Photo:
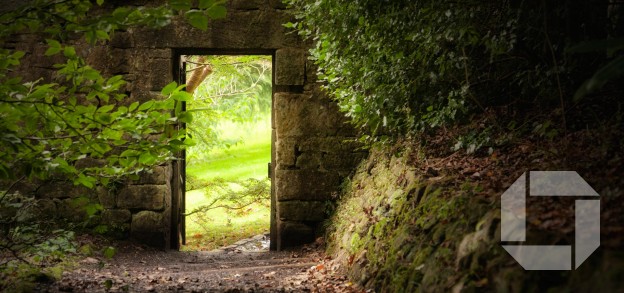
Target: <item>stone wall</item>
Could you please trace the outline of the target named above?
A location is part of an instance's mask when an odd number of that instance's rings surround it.
[[[282,26],[292,18],[279,0],[234,0],[229,2],[227,19],[211,21],[207,32],[193,28],[183,20],[177,19],[165,28],[156,30],[142,28],[116,32],[108,44],[91,47],[76,40],[77,52],[106,75],[122,74],[129,83],[126,88],[129,98],[123,104],[160,98],[159,93],[164,86],[175,79],[180,54],[271,54],[274,59],[273,129],[272,182],[272,250],[313,241],[318,232],[319,224],[325,217],[326,204],[337,191],[342,180],[365,155],[356,151],[356,144],[345,141],[353,137],[353,131],[339,112],[336,105],[322,93],[315,77],[316,70],[307,55],[308,44],[301,40],[296,33]],[[106,210],[100,215],[104,221],[128,228],[131,237],[158,247],[177,247],[170,241],[177,241],[170,234],[177,220],[172,214],[172,207],[176,210],[175,191],[180,188],[175,182],[173,166],[159,166],[136,182],[131,182],[115,190],[100,190],[97,197]],[[34,79],[51,77],[54,60],[42,58],[45,48],[43,40],[34,36],[18,36],[13,46],[28,53],[22,64],[23,73]],[[143,1],[130,1],[139,4]]]

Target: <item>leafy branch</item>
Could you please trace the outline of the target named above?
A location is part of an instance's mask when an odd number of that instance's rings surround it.
[[[209,203],[198,207],[184,214],[190,216],[200,213],[204,213],[213,209],[223,208],[229,211],[239,211],[257,203],[263,203],[270,199],[270,184],[265,180],[260,180],[251,178],[244,181],[236,182],[228,182],[221,178],[216,178],[204,183],[202,190],[204,190],[206,197],[210,199]],[[231,186],[236,185],[236,187]]]

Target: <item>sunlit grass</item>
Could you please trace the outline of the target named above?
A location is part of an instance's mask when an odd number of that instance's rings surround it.
[[[244,211],[243,215],[228,214],[225,209],[221,208],[211,210],[203,214],[207,220],[201,225],[196,221],[199,217],[195,216],[188,217],[186,222],[187,236],[187,245],[182,249],[187,250],[211,250],[232,244],[241,239],[249,238],[256,235],[268,232],[269,222],[270,208],[264,205],[254,204]],[[187,192],[187,210],[191,210],[196,207],[208,202],[202,191],[198,190]]]
[[[223,123],[221,130],[227,139],[236,139],[241,138],[242,143],[238,144],[226,149],[215,150],[208,154],[209,159],[200,164],[191,164],[187,169],[187,174],[206,180],[219,177],[231,182],[251,178],[261,179],[267,177],[267,165],[271,158],[271,138],[270,115],[265,119],[254,124],[240,125],[233,123]],[[269,232],[270,208],[268,202],[263,205],[254,204],[239,214],[228,212],[223,208],[213,209],[199,215],[188,216],[186,220],[186,234],[187,244],[182,250],[210,250],[232,244],[238,240]],[[190,211],[197,207],[208,203],[209,201],[202,190],[193,190],[186,193],[186,210]],[[206,220],[200,225],[197,220],[201,217]]]
[[[267,118],[254,124],[247,124],[223,123],[220,127],[225,139],[236,140],[240,138],[242,142],[228,148],[214,150],[208,154],[209,158],[206,162],[199,164],[190,164],[187,168],[187,173],[205,179],[209,179],[219,177],[229,181],[234,181],[249,178],[255,178],[259,179],[267,177],[267,165],[270,161],[271,141],[270,114]]]

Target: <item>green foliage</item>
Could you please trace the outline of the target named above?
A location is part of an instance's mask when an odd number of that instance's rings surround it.
[[[609,39],[597,40],[580,43],[569,48],[568,52],[573,53],[602,52],[606,52],[607,56],[613,56],[617,53],[620,52],[619,56],[613,57],[611,61],[595,72],[593,76],[584,82],[574,95],[574,99],[578,100],[586,95],[596,91],[604,86],[607,82],[621,78],[624,74],[624,55],[621,54],[621,50],[624,49],[624,38],[619,38],[617,39]]]
[[[187,210],[191,210],[187,214],[187,244],[190,249],[210,250],[229,245],[239,240],[267,232],[270,209],[270,184],[269,180],[243,179],[233,182],[217,178],[207,180],[193,180],[193,182],[199,182],[197,186],[203,189],[196,189],[191,193],[187,193]]]
[[[406,152],[403,159],[393,158],[390,150],[400,146],[396,145],[382,150],[374,149],[368,161],[361,164],[355,175],[345,188],[336,210],[332,216],[327,231],[328,250],[339,264],[345,267],[351,279],[368,288],[381,292],[447,292],[465,272],[458,269],[455,263],[457,247],[465,235],[471,233],[486,207],[473,193],[479,190],[479,186],[460,187],[442,185],[441,181],[429,182],[403,174],[414,174],[413,166],[405,163],[404,159],[414,155]]]
[[[28,290],[30,283],[40,279],[56,279],[63,270],[62,264],[69,257],[77,252],[74,232],[66,229],[59,229],[50,215],[46,215],[46,207],[43,203],[32,198],[15,193],[9,194],[3,193],[0,199],[0,260],[0,291],[17,291]]]
[[[342,110],[351,117],[356,125],[369,130],[374,134],[396,134],[441,125],[458,119],[468,108],[478,106],[473,101],[471,106],[466,103],[472,94],[470,85],[483,76],[468,76],[466,72],[471,71],[485,59],[495,58],[510,51],[516,39],[514,32],[516,17],[510,12],[504,13],[484,23],[485,15],[497,6],[481,7],[480,2],[470,1],[460,5],[450,1],[439,1],[428,3],[413,1],[394,1],[390,3],[371,1],[287,1],[298,10],[297,16],[301,22],[295,25],[303,35],[313,37],[317,40],[312,56],[320,68],[319,77],[328,83],[326,87],[336,98]],[[508,22],[498,31],[482,31],[483,27],[503,18]],[[477,59],[466,54],[478,50],[488,56]]]
[[[252,178],[245,179],[233,182],[227,181],[221,178],[213,178],[209,180],[200,180],[196,178],[190,181],[193,182],[196,189],[202,189],[205,195],[208,200],[207,204],[199,206],[192,210],[186,213],[187,216],[199,213],[203,213],[211,209],[224,208],[229,212],[240,213],[244,213],[246,208],[253,204],[267,204],[270,198],[270,183],[268,179],[260,180]]]
[[[86,63],[73,46],[64,44],[67,33],[81,33],[87,42],[106,41],[115,30],[135,26],[161,27],[168,24],[176,11],[188,10],[191,1],[170,1],[169,5],[154,7],[118,7],[109,13],[92,12],[92,1],[49,2],[41,0],[30,3],[22,8],[2,15],[0,33],[0,39],[2,43],[13,34],[26,31],[49,36],[45,56],[62,55],[65,63],[56,64],[57,82],[50,82],[41,80],[23,81],[21,77],[11,74],[12,68],[19,65],[24,52],[1,49],[0,76],[0,116],[0,179],[15,179],[16,174],[23,175],[30,179],[47,179],[53,176],[62,176],[72,179],[76,185],[82,185],[91,188],[99,184],[106,185],[112,180],[126,176],[134,176],[146,168],[173,159],[173,154],[191,144],[193,140],[184,140],[187,133],[174,127],[179,121],[190,122],[192,118],[191,114],[182,111],[181,102],[189,100],[191,96],[173,82],[163,90],[164,99],[140,104],[136,102],[124,107],[121,102],[128,98],[123,91],[124,81],[122,76],[105,77]],[[215,14],[207,12],[223,6],[224,1],[202,1],[200,13]],[[76,163],[89,160],[97,162],[96,167],[77,167]]]
[[[270,56],[206,56],[206,63],[212,67],[212,72],[196,90],[193,99],[187,103],[188,112],[192,113],[195,118],[192,123],[187,125],[188,131],[198,143],[187,150],[187,157],[190,164],[196,164],[205,162],[210,151],[216,148],[229,148],[241,141],[225,139],[221,129],[224,123],[232,122],[242,127],[250,127],[271,113],[272,78],[271,61]],[[190,65],[197,60],[196,56],[189,60]],[[190,73],[195,69],[198,63],[188,69]]]
[[[88,64],[74,44],[106,44],[116,31],[136,27],[158,28],[170,24],[174,16],[184,14],[196,15],[187,19],[192,25],[205,30],[209,19],[226,17],[225,0],[201,1],[199,9],[191,9],[191,0],[171,0],[160,6],[125,6],[104,1],[77,0],[67,1],[35,0],[25,2],[23,7],[0,14],[0,120],[0,290],[17,291],[32,291],[30,283],[43,275],[53,278],[59,277],[63,269],[55,264],[76,251],[73,228],[78,227],[66,223],[59,230],[54,217],[50,217],[50,207],[30,194],[23,195],[16,191],[38,185],[49,180],[70,182],[84,187],[109,186],[114,182],[126,178],[137,178],[140,172],[173,159],[177,153],[192,144],[185,131],[178,126],[179,122],[190,122],[193,115],[182,110],[182,102],[190,100],[191,95],[183,91],[184,85],[170,84],[163,89],[161,99],[130,103],[124,89],[126,83],[121,76],[106,76]],[[14,40],[18,34],[35,36],[45,40],[47,48],[42,58],[49,58],[55,71],[51,80],[19,76],[19,67],[23,57],[34,53],[15,50]],[[84,196],[65,201],[72,212],[76,212],[85,227],[92,227],[102,206]],[[112,257],[116,251],[110,247],[102,251],[105,257]],[[97,225],[96,232],[107,232],[109,227]],[[14,287],[21,283],[25,287]]]
[[[116,250],[114,247],[108,246],[109,247],[105,247],[103,251],[103,256],[108,259],[109,259],[113,258],[117,251]]]
[[[469,131],[467,134],[459,136],[457,139],[457,141],[452,148],[453,151],[457,151],[461,149],[465,149],[467,154],[472,154],[476,152],[485,147],[489,147],[487,152],[490,153],[494,150],[490,147],[492,144],[491,139],[491,135],[492,129],[489,127],[485,129],[477,129]]]
[[[604,11],[605,1],[542,1],[538,4],[528,1],[425,1],[323,0],[317,1],[287,0],[298,22],[285,24],[313,40],[315,46],[311,51],[312,58],[318,66],[318,75],[341,108],[370,140],[382,140],[385,136],[396,137],[464,121],[492,106],[507,105],[523,111],[527,105],[535,106],[560,107],[559,113],[564,113],[572,95],[590,68],[595,68],[596,56],[583,56],[565,54],[565,47],[595,35],[604,34],[608,29]],[[595,88],[622,73],[619,58],[598,72],[585,87]],[[571,11],[587,11],[582,15]],[[555,25],[566,22],[568,26]]]

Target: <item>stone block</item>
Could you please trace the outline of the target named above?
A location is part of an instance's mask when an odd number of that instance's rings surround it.
[[[276,9],[271,16],[273,19],[272,25],[270,29],[272,33],[266,37],[269,39],[268,44],[276,48],[305,48],[306,51],[310,46],[305,45],[301,38],[296,31],[291,28],[287,28],[282,25],[288,22],[296,22],[296,20],[292,14],[292,13],[286,10]]]
[[[82,201],[76,201],[71,198],[66,198],[58,201],[56,206],[59,215],[63,218],[68,220],[72,222],[77,222],[85,220],[87,216],[86,212],[84,208],[87,203]]]
[[[304,85],[305,67],[306,61],[305,57],[306,55],[304,49],[294,48],[286,48],[282,49],[277,49],[275,57],[275,85]]]
[[[77,160],[74,166],[78,169],[93,168],[100,168],[106,166],[107,162],[106,160],[100,159],[89,158],[85,158],[83,159]]]
[[[362,160],[366,158],[366,153],[362,152],[353,152],[349,153],[345,152],[346,153],[338,153],[324,154],[322,160],[322,170],[351,170],[355,168]]]
[[[149,84],[150,86],[149,90],[159,91],[172,81],[173,81],[173,75],[172,63],[170,59],[151,59],[149,67],[149,76],[150,80]]]
[[[97,187],[96,191],[98,196],[98,200],[100,204],[101,205],[106,209],[111,209],[115,207],[116,203],[116,197],[115,193],[103,187]]]
[[[283,170],[277,169],[275,181],[276,191],[278,201],[300,200],[317,200],[321,201],[331,199],[332,193],[338,190],[341,180],[337,173],[331,172],[325,172],[314,170]]]
[[[164,217],[161,213],[150,211],[142,211],[132,216],[132,221],[130,227],[130,237],[140,242],[154,247],[165,248],[167,244],[167,239],[168,235],[164,230],[165,228],[163,222]]]
[[[123,188],[117,195],[116,203],[118,208],[129,209],[154,210],[162,210],[165,205],[165,197],[169,196],[171,192],[170,188],[165,185],[131,185]]]
[[[54,200],[52,199],[41,199],[36,202],[36,207],[38,211],[38,215],[41,216],[52,218],[57,216],[58,215],[58,211]]]
[[[276,142],[276,160],[278,165],[282,168],[286,166],[294,166],[296,162],[296,153],[297,151],[296,140],[292,139],[281,139]]]
[[[124,209],[120,210],[114,209],[108,209],[103,211],[101,215],[101,219],[104,224],[121,224],[125,223],[130,222],[132,216],[130,211]]]
[[[295,166],[299,169],[306,169],[319,170],[321,166],[321,153],[317,152],[306,152],[304,153],[300,153],[296,158],[296,162]]]
[[[317,151],[325,153],[347,153],[356,151],[359,148],[363,146],[363,144],[357,141],[355,137],[348,137],[335,136],[331,137],[318,137],[308,138],[304,140],[299,140],[297,143],[298,151],[301,152]]]
[[[295,137],[300,136],[313,135],[314,133],[307,132],[311,123],[317,124],[318,122],[312,120],[322,119],[322,117],[314,116],[318,113],[317,109],[319,106],[308,95],[281,93],[276,93],[274,101],[276,131],[277,129],[278,139],[282,139],[288,137]]]
[[[117,31],[111,37],[110,46],[114,48],[119,48],[123,49],[130,48],[135,46],[133,37],[132,36],[129,32]]]
[[[228,7],[229,9],[236,10],[257,10],[261,8],[261,7],[265,5],[265,1],[263,0],[233,0],[229,2],[230,7]]]
[[[136,184],[144,184],[161,185],[165,185],[170,183],[171,177],[171,168],[168,166],[156,166],[149,171],[145,171],[140,174],[140,178]]]
[[[79,53],[79,55],[84,56],[87,62],[96,69],[100,70],[105,75],[119,74],[129,72],[130,68],[130,64],[128,61],[128,54],[127,50],[121,49],[116,49],[109,46],[92,46],[85,44],[79,44],[76,48]]]
[[[277,139],[304,137],[310,139],[316,137],[342,136],[348,132],[345,130],[352,127],[346,124],[346,118],[339,112],[335,103],[325,100],[321,97],[316,95],[306,94],[276,93],[274,96],[274,113],[275,125],[277,132]]]
[[[312,243],[315,239],[315,227],[304,223],[299,222],[283,221],[278,221],[278,229],[277,249],[280,250],[290,247],[298,246],[303,244]]]
[[[269,4],[271,8],[283,10],[287,8],[286,4],[281,0],[269,0]]]
[[[76,186],[70,182],[51,182],[42,186],[37,192],[38,195],[45,198],[75,198],[84,196],[89,197],[94,194],[94,191],[83,186]]]
[[[319,201],[282,201],[277,203],[277,209],[279,220],[302,221],[321,221],[325,219],[325,202]]]

